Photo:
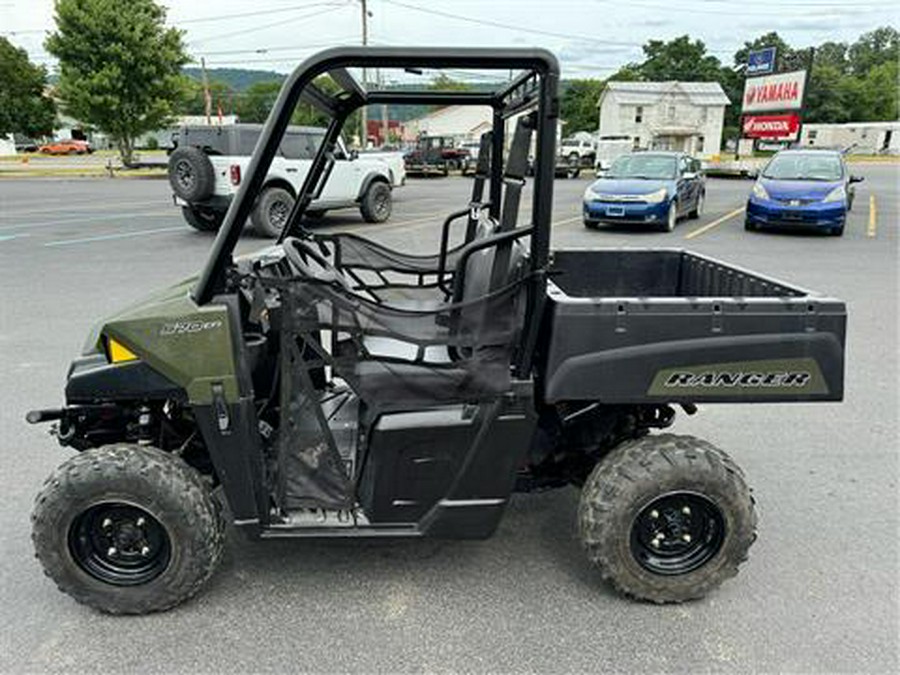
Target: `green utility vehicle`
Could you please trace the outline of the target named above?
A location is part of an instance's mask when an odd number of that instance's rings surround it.
[[[170,608],[198,591],[221,560],[227,519],[253,537],[405,537],[484,538],[494,533],[512,494],[574,485],[582,492],[576,525],[589,559],[614,586],[634,598],[667,603],[699,598],[735,573],[756,536],[755,505],[743,473],[723,451],[695,437],[655,432],[672,426],[676,407],[693,414],[698,403],[837,401],[842,398],[846,307],[840,302],[682,250],[554,250],[550,248],[559,69],[552,54],[538,49],[337,48],[309,58],[286,80],[200,275],[162,291],[100,323],[67,374],[64,408],[31,411],[29,422],[54,421],[58,442],[78,452],[47,479],[32,513],[37,558],[59,587],[79,601],[110,613],[143,613]],[[313,234],[301,228],[302,216],[329,177],[341,128],[358,107],[387,104],[488,106],[494,125],[482,138],[471,201],[435,224],[441,244],[428,254],[404,252],[353,234]],[[232,254],[296,107],[311,103],[331,120],[276,246],[241,259]],[[365,68],[404,78],[441,69],[493,69],[502,83],[493,91],[435,91],[430,86],[366,90],[353,73]],[[519,217],[532,138],[536,157],[529,212]],[[326,94],[319,77],[339,85]]]

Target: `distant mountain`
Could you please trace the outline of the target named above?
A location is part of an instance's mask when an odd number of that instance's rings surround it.
[[[282,81],[286,78],[285,74],[272,71],[235,68],[207,68],[207,77],[210,82],[217,81],[223,82],[235,91],[243,91],[253,84],[263,81]],[[201,68],[193,67],[186,67],[182,71],[190,77],[199,81],[203,80]]]

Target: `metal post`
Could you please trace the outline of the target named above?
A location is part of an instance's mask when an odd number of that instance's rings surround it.
[[[361,129],[360,146],[363,151],[367,148],[367,109],[364,104],[360,109]],[[368,32],[367,21],[368,15],[367,4],[367,0],[360,0],[361,4],[362,34],[362,45],[367,47],[368,41]],[[362,69],[362,85],[365,90],[367,81],[367,72],[365,68]]]
[[[205,63],[205,58],[201,56],[201,61],[202,81],[204,96],[205,113],[207,125],[211,125],[211,97]]]

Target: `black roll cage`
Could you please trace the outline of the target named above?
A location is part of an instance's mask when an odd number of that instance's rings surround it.
[[[559,65],[554,55],[544,49],[430,47],[424,48],[365,47],[338,47],[319,52],[299,65],[287,79],[267,119],[240,187],[227,213],[203,270],[192,292],[193,299],[202,306],[223,290],[226,268],[232,263],[232,253],[299,101],[303,101],[328,114],[331,119],[281,238],[292,232],[306,208],[323,186],[333,164],[333,149],[347,116],[362,106],[383,103],[445,105],[489,105],[493,110],[493,140],[489,206],[491,217],[498,218],[501,201],[505,120],[532,109],[535,115],[536,149],[532,217],[531,265],[533,273],[542,273],[548,260],[558,100]],[[482,69],[502,71],[521,70],[520,74],[494,91],[436,91],[423,88],[419,90],[366,90],[353,76],[347,68],[401,68],[413,73],[425,69]],[[314,84],[315,78],[328,74],[342,89],[332,96]]]

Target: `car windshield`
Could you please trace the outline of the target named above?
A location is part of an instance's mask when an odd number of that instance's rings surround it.
[[[670,179],[675,177],[677,165],[677,159],[672,156],[638,154],[622,155],[614,160],[607,175],[611,178],[664,179]]]
[[[783,180],[797,180],[836,181],[842,178],[843,171],[839,157],[829,154],[810,154],[791,153],[776,155],[767,166],[762,174],[764,178]]]

